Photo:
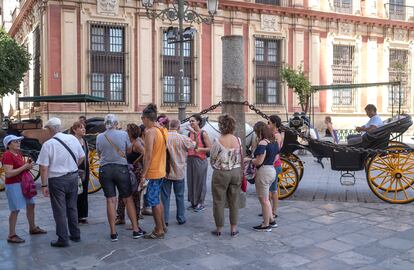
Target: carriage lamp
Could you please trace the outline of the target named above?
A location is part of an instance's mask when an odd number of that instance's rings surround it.
[[[142,0],[142,6],[145,8],[147,17],[151,19],[156,19],[167,20],[171,23],[175,21],[179,23],[178,29],[175,27],[169,27],[167,31],[167,43],[179,43],[179,55],[180,59],[179,72],[179,119],[181,120],[185,119],[186,115],[185,113],[186,105],[184,89],[184,47],[183,43],[190,41],[194,36],[196,29],[190,27],[184,28],[184,22],[191,24],[195,23],[200,24],[202,23],[209,24],[213,23],[214,16],[217,12],[218,4],[218,0],[206,0],[208,15],[203,15],[189,8],[189,3],[185,0],[176,0],[170,5],[168,1],[168,6],[161,10],[157,10],[154,5],[154,0]]]

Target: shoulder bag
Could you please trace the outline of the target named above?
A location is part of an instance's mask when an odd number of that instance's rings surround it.
[[[78,163],[76,158],[73,152],[72,151],[63,141],[56,137],[54,137],[52,138],[56,140],[60,143],[61,143],[70,154],[72,157],[76,165],[76,167],[78,167]],[[79,173],[79,169],[78,172],[78,195],[83,193],[82,177]]]
[[[128,168],[130,183],[132,191],[132,192],[136,192],[138,189],[138,180],[134,172],[134,166],[130,164],[128,164]],[[104,135],[107,140],[115,150],[121,157],[126,159],[126,154],[115,145],[109,138],[105,133]]]

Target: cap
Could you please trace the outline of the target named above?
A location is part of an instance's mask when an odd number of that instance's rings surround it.
[[[3,140],[3,144],[6,149],[7,149],[8,146],[11,141],[18,140],[23,140],[24,138],[23,136],[7,135]]]
[[[52,126],[61,126],[61,120],[58,118],[55,117],[51,118],[46,122],[45,127]]]

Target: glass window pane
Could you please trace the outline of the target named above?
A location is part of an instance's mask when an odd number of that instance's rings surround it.
[[[92,26],[91,29],[91,49],[94,51],[103,51],[105,50],[104,45],[104,28],[100,26]]]
[[[177,44],[173,43],[169,44],[167,41],[167,36],[166,32],[164,32],[163,37],[163,55],[168,56],[175,56],[176,52],[175,45]]]
[[[110,28],[109,31],[110,51],[113,52],[122,52],[123,50],[123,29],[117,28]]]
[[[93,73],[91,76],[91,82],[92,92],[91,90],[92,96],[103,97],[101,98],[105,97],[104,86],[104,74]]]
[[[185,77],[183,78],[184,80],[184,100],[186,103],[190,103],[191,101],[191,79],[189,77]]]
[[[264,41],[262,40],[256,39],[256,61],[264,61]]]
[[[164,76],[163,81],[163,92],[164,90],[163,99],[164,103],[175,103],[176,101],[176,94],[175,81],[175,77],[171,76]]]
[[[268,62],[276,62],[277,60],[277,45],[276,41],[269,41],[268,44]]]
[[[123,99],[123,78],[122,74],[116,73],[114,73],[110,75],[110,100],[115,101],[122,101]]]

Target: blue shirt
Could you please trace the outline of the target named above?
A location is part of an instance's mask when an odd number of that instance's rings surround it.
[[[279,153],[279,148],[276,142],[272,142],[274,143],[269,143],[266,145],[258,145],[254,153],[254,157],[256,157],[265,153],[266,152],[265,158],[263,162],[259,167],[263,165],[273,165],[277,154]]]

